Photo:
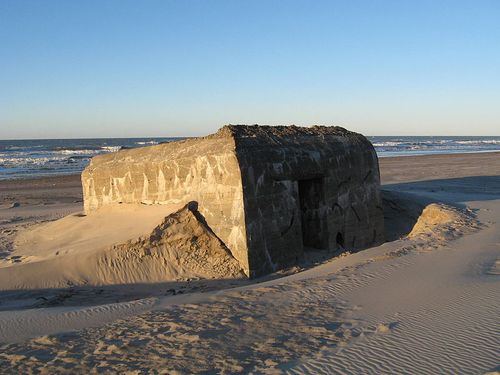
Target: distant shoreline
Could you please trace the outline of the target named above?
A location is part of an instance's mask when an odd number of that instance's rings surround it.
[[[492,155],[497,154],[500,156],[500,151],[480,151],[482,152],[439,153],[411,155],[379,156],[381,175],[384,176],[384,165],[397,164],[401,161],[405,163],[413,159],[426,161],[430,158],[436,159],[436,163],[440,165],[443,163],[449,163],[452,168],[456,167],[460,168],[460,164],[454,163],[465,159],[476,158],[479,164],[477,166],[477,175],[483,175],[480,172],[484,164],[480,162],[487,162],[491,161]],[[48,187],[53,183],[59,184],[60,183],[74,185],[79,185],[81,172],[76,173],[60,174],[53,174],[42,176],[30,176],[10,178],[4,178],[0,177],[0,193],[4,186],[23,182],[23,186],[18,186],[21,188],[32,186]],[[401,166],[401,174],[405,174],[404,167],[404,163]]]
[[[92,157],[125,149],[131,149],[177,141],[182,138],[139,138],[87,139],[52,140],[48,139],[40,140],[22,140],[0,141],[0,180],[24,179],[53,176],[79,174],[89,164]],[[495,152],[500,152],[500,136],[471,137],[385,136],[369,136],[368,139],[381,159],[422,155],[432,155]]]
[[[378,154],[378,158],[386,158],[409,157],[426,156],[449,155],[464,155],[475,154],[496,153],[500,153],[500,149],[498,150],[492,150],[470,151],[447,152],[441,152],[431,151],[427,153],[418,152],[412,153],[404,153],[391,155],[386,153],[384,154]]]

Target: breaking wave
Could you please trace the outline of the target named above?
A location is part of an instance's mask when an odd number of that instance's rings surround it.
[[[6,179],[52,175],[74,174],[79,173],[85,168],[94,156],[126,149],[150,146],[172,141],[181,138],[123,138],[121,139],[112,139],[32,140],[0,141],[0,180]],[[440,153],[479,152],[500,151],[500,137],[418,137],[396,136],[376,136],[368,137],[381,157],[389,156],[412,155]]]
[[[448,153],[483,152],[500,151],[500,137],[378,137],[368,137],[375,148],[379,156],[393,156],[410,155]]]
[[[88,164],[92,157],[101,154],[120,151],[120,150],[148,146],[171,141],[175,138],[163,138],[161,139],[92,139],[70,140],[34,140],[0,141],[0,180],[27,177],[34,177],[50,175],[79,174]]]

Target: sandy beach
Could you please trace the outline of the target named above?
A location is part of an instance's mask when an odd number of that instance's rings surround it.
[[[11,373],[45,372],[50,373],[132,372],[139,373],[373,373],[493,373],[500,370],[500,153],[470,154],[411,156],[380,159],[387,242],[380,246],[331,258],[331,254],[319,253],[296,267],[252,281],[236,277],[224,280],[204,279],[204,270],[187,263],[184,274],[171,274],[177,281],[164,281],[145,264],[143,271],[131,268],[118,258],[120,272],[106,275],[94,262],[102,253],[84,252],[91,247],[102,251],[153,230],[158,220],[182,207],[161,207],[146,213],[142,207],[131,208],[132,223],[115,218],[111,211],[98,222],[83,214],[80,175],[0,182],[0,372]],[[212,241],[208,233],[196,232],[204,241]],[[82,254],[72,263],[72,254]],[[114,234],[100,237],[99,233]],[[199,273],[192,277],[193,268]]]
[[[7,374],[326,374],[500,374],[500,48],[500,1],[290,1],[83,1],[6,1],[0,2],[2,58],[0,108],[0,375]]]

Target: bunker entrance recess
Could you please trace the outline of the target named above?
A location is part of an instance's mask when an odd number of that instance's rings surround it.
[[[327,223],[324,206],[324,180],[322,176],[317,178],[307,179],[298,181],[299,199],[301,218],[301,224],[303,245],[305,251],[313,249],[328,249],[328,232]]]

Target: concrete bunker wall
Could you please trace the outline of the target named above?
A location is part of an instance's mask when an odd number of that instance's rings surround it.
[[[82,174],[82,181],[84,197],[84,207],[87,213],[93,211],[104,205],[123,203],[161,204],[197,202],[199,210],[215,234],[225,243],[247,274],[249,270],[241,177],[239,165],[235,153],[234,139],[227,137],[216,137],[187,140],[138,149],[126,150],[111,154],[96,156]]]
[[[248,244],[250,274],[256,276],[296,263],[303,255],[304,250],[315,248],[356,250],[383,242],[383,215],[379,190],[380,182],[378,160],[372,145],[361,135],[349,132],[349,136],[306,136],[287,139],[263,141],[257,138],[236,138],[237,153],[242,175]]]
[[[104,205],[123,203],[161,204],[197,202],[200,212],[216,235],[224,242],[249,276],[258,276],[295,263],[310,249],[355,250],[383,242],[383,215],[379,190],[380,182],[377,156],[371,143],[363,136],[341,128],[329,127],[300,128],[296,127],[227,126],[210,136],[120,152],[95,157],[82,174],[85,211],[91,212]]]

